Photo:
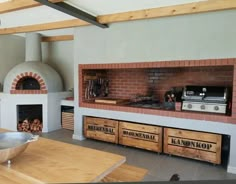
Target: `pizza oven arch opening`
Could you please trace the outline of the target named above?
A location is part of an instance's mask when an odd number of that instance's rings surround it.
[[[23,77],[25,78],[21,78],[17,83],[16,86],[16,90],[40,90],[40,84],[37,79],[36,79],[32,77]]]

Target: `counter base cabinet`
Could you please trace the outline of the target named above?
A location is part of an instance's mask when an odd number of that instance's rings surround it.
[[[216,164],[221,164],[221,153],[222,135],[209,133],[191,131],[176,129],[168,128],[164,128],[164,153],[195,159],[210,162]]]
[[[117,145],[118,141],[118,121],[109,119],[101,118],[88,117],[84,117],[84,134],[86,138],[90,138],[104,141],[109,142],[116,143]]]
[[[161,127],[146,125],[133,123],[127,122],[119,122],[119,144],[145,149],[157,152],[162,152],[162,129]]]

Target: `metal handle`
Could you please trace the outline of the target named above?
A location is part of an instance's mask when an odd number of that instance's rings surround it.
[[[40,135],[33,135],[31,139],[26,142],[33,142],[38,140],[39,136]]]

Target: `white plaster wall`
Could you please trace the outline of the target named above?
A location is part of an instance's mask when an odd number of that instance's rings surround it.
[[[108,29],[103,29],[93,26],[80,27],[75,29],[74,63],[75,111],[75,129],[73,138],[78,139],[83,139],[82,124],[82,119],[84,115],[88,115],[102,117],[118,119],[157,125],[175,127],[203,131],[221,133],[231,135],[231,148],[228,168],[228,172],[236,173],[236,149],[235,145],[236,141],[236,125],[218,122],[202,121],[167,117],[141,114],[92,109],[79,108],[78,103],[78,64],[95,63],[117,63],[174,60],[185,60],[220,58],[232,58],[236,57],[236,23],[235,25],[236,13],[233,9],[228,11],[224,11],[189,15],[146,20],[129,22],[110,24]]]
[[[49,93],[47,98],[48,102],[47,106],[48,120],[48,130],[49,132],[54,130],[62,128],[61,127],[61,100],[66,98],[67,97],[71,96],[71,92],[63,92],[59,93]]]
[[[0,99],[0,128],[1,126],[1,97]]]
[[[19,36],[9,35],[1,35],[0,38],[0,84],[3,84],[4,80],[5,77],[9,70],[15,66],[17,64],[24,62],[25,58],[25,39]],[[0,89],[1,92],[3,90],[1,89]]]
[[[43,128],[43,132],[47,132],[48,131],[47,124],[48,123],[47,116],[47,110],[48,112],[47,103],[47,96],[46,94],[38,95],[36,99],[35,96],[36,95],[15,95],[3,93],[0,94],[1,102],[1,107],[3,107],[0,112],[1,112],[0,116],[1,120],[1,128],[2,128],[15,131],[17,130],[16,124],[17,126],[17,105],[25,105],[30,104],[28,105],[38,104],[42,104],[43,106],[43,124],[44,124]]]
[[[50,42],[42,43],[43,53],[43,60],[48,64],[54,68],[61,76],[63,80],[64,86],[64,90],[66,91],[70,90],[75,87],[74,86],[74,61],[73,52],[74,54],[73,45],[73,41],[59,41],[55,42]]]
[[[23,62],[25,57],[25,44],[24,46],[25,39],[19,36],[9,35],[1,35],[0,38],[0,92],[3,91],[3,87],[4,79],[9,70],[15,66],[15,65]],[[1,126],[1,113],[0,115],[0,128]],[[1,105],[1,97],[0,99],[0,107]]]

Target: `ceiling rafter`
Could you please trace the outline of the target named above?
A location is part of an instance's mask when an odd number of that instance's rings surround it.
[[[79,19],[72,19],[74,20],[69,20],[61,21],[50,23],[39,24],[27,26],[22,26],[11,28],[6,28],[0,29],[0,35],[9,34],[23,33],[28,32],[33,32],[46,30],[50,30],[59,29],[75,27],[79,26],[83,26],[90,25],[90,24],[86,22]]]
[[[41,4],[33,0],[12,0],[12,1],[1,3],[0,8],[0,13],[6,13],[19,10],[29,8],[40,6],[41,6]],[[48,0],[53,3],[63,2],[65,0]]]
[[[42,42],[48,42],[63,41],[69,41],[74,40],[74,36],[72,35],[62,35],[58,36],[51,36],[47,37],[43,36],[42,38]]]
[[[98,21],[102,24],[112,23],[115,22],[128,21],[144,19],[164,17],[171,16],[182,15],[186,15],[190,14],[208,12],[225,10],[236,9],[236,0],[208,0],[210,1],[205,1],[180,5],[165,7],[134,11],[114,14],[98,16]],[[51,23],[40,24],[10,28],[6,28],[0,29],[0,34],[11,34],[27,32],[39,31],[56,29],[67,28],[82,26],[88,25],[90,24],[86,22],[78,19],[71,19],[73,20],[68,20],[55,22]]]

